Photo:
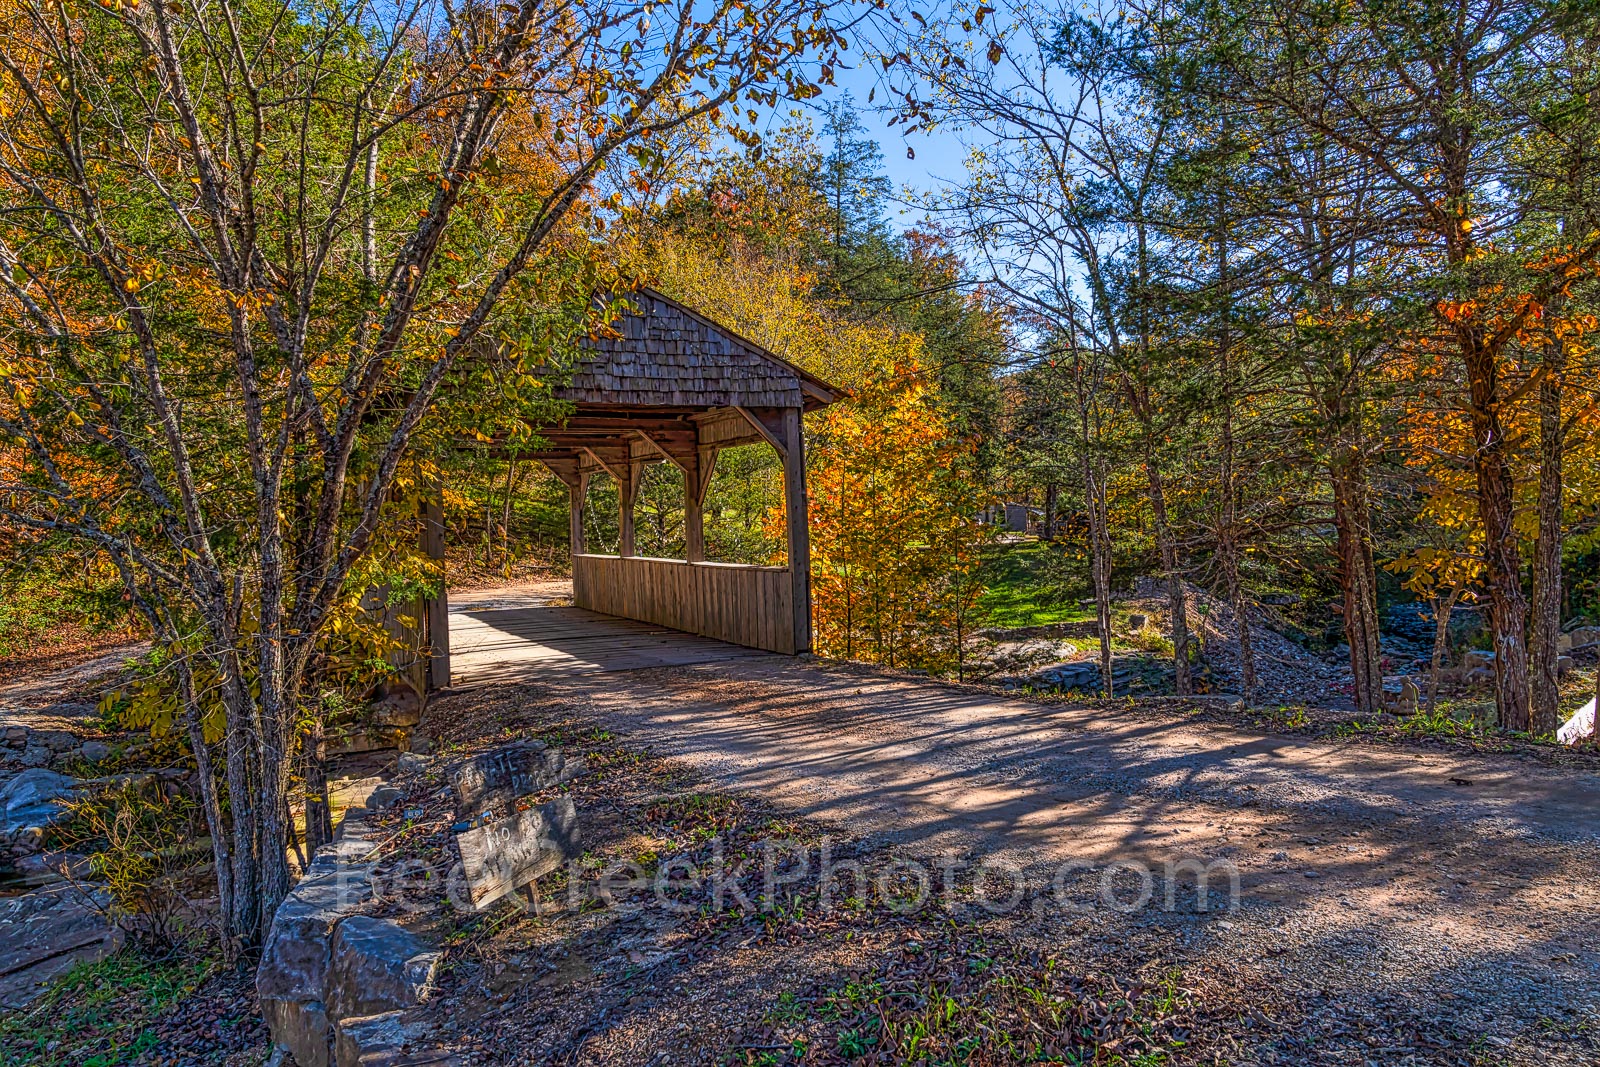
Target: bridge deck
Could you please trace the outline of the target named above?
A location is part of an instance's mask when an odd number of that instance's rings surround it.
[[[450,595],[451,688],[464,689],[507,682],[580,674],[635,670],[770,656],[763,652],[646,623],[573,607],[565,597],[514,591],[495,591]]]

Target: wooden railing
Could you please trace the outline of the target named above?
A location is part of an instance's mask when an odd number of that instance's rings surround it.
[[[796,653],[791,577],[787,568],[589,554],[574,557],[573,582],[575,605],[598,612],[644,621],[737,644],[787,654]]]

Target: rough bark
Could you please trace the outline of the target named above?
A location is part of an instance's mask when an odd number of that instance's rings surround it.
[[[1187,622],[1187,606],[1179,565],[1178,548],[1167,516],[1164,482],[1147,445],[1146,462],[1149,493],[1157,542],[1167,589],[1171,636],[1174,647],[1175,690],[1178,695],[1190,695],[1193,689],[1189,660],[1189,632]]]
[[[1086,453],[1083,464],[1085,495],[1090,527],[1092,580],[1095,594],[1099,632],[1099,647],[1103,694],[1107,697],[1114,696],[1111,638],[1110,588],[1111,560],[1111,545],[1104,484],[1105,471],[1096,469],[1097,465]]]
[[[1562,376],[1565,369],[1564,346],[1554,339],[1545,346],[1544,363],[1545,375],[1540,385],[1540,463],[1537,502],[1538,529],[1533,562],[1533,614],[1532,627],[1531,730],[1537,734],[1550,734],[1559,727],[1558,640],[1560,632],[1562,596],[1563,490]]]
[[[1365,465],[1359,445],[1347,443],[1335,447],[1330,467],[1344,612],[1344,625],[1354,683],[1354,698],[1359,712],[1373,714],[1380,710],[1383,690],[1376,597],[1376,570],[1372,546]]]
[[[1485,588],[1489,598],[1495,658],[1497,718],[1502,729],[1527,732],[1531,725],[1527,643],[1525,637],[1529,604],[1521,583],[1521,552],[1514,524],[1514,480],[1506,450],[1507,433],[1501,418],[1502,390],[1500,386],[1498,358],[1477,329],[1464,330],[1461,342],[1470,393],[1470,418],[1475,447],[1472,462],[1478,497],[1478,511],[1484,534]]]

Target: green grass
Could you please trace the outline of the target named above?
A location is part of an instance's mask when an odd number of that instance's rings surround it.
[[[982,579],[987,589],[980,602],[990,617],[990,626],[1009,628],[1091,620],[1095,614],[1081,607],[1070,591],[1062,588],[1063,580],[1072,569],[1072,564],[1043,541],[1029,540],[993,548],[984,563]]]
[[[132,1063],[157,1043],[152,1024],[171,1005],[197,988],[210,972],[213,961],[195,958],[154,961],[134,949],[125,949],[99,961],[77,965],[24,1010],[0,1017],[0,1063],[48,1067],[109,1067]]]

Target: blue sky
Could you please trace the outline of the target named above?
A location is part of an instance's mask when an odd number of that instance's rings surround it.
[[[851,53],[847,59],[851,69],[835,68],[836,87],[827,89],[818,102],[825,105],[851,93],[863,124],[877,138],[883,154],[884,169],[893,184],[897,202],[905,185],[925,192],[945,182],[964,178],[965,149],[951,132],[901,134],[901,126],[888,126],[889,115],[877,111],[888,97],[881,83],[882,74],[876,63],[868,64],[859,53]],[[898,202],[891,210],[890,222],[897,229],[905,229],[920,220],[921,212],[913,206],[903,215]],[[874,104],[867,105],[868,96],[875,87],[877,92]],[[908,147],[915,151],[915,160],[907,156]]]

